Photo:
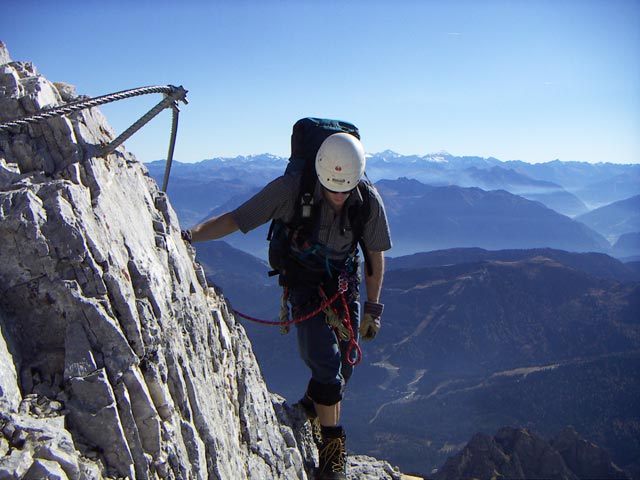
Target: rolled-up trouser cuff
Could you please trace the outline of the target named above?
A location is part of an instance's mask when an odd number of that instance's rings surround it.
[[[331,406],[337,404],[342,400],[344,388],[344,383],[323,384],[311,379],[308,384],[307,393],[310,398],[316,403],[327,406]]]

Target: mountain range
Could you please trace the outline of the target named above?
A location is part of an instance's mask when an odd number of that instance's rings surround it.
[[[426,184],[438,186],[455,185],[464,187],[475,186],[486,190],[501,189],[524,196],[535,195],[551,198],[556,194],[566,192],[566,204],[559,202],[555,211],[571,216],[637,195],[640,190],[640,164],[631,164],[571,162],[556,161],[534,164],[518,161],[501,161],[497,159],[469,156],[458,157],[444,152],[422,156],[412,155],[401,155],[391,151],[367,155],[367,174],[373,182],[383,179],[412,178]],[[196,178],[204,183],[210,181],[223,180],[260,185],[282,173],[288,159],[267,154],[229,158],[213,158],[190,164],[174,161],[171,172],[170,189],[182,190],[182,181],[192,181]],[[162,179],[165,169],[164,159],[146,163],[153,178]],[[211,199],[210,208],[220,205]],[[544,201],[540,198],[531,199]]]
[[[477,187],[487,190],[502,189],[529,199],[539,201],[565,215],[574,216],[589,210],[583,201],[552,180],[541,180],[530,175],[526,168],[514,169],[510,162],[502,162],[492,158],[486,159],[478,157],[456,157],[444,152],[423,157],[404,157],[388,151],[380,154],[372,155],[368,160],[368,170],[372,179],[393,179],[404,176],[415,179],[427,184],[437,186],[457,185],[463,187]]]
[[[510,250],[491,251],[479,248],[456,248],[415,254],[408,256],[386,258],[386,270],[413,269],[494,260],[492,261],[510,262],[521,261],[536,257],[549,259],[592,276],[623,282],[640,281],[640,270],[637,263],[632,262],[624,263],[605,254],[592,252],[584,253],[577,253],[547,248],[542,249]]]
[[[576,251],[606,251],[610,244],[599,234],[584,225],[554,211],[538,202],[529,200],[502,190],[486,191],[476,187],[465,188],[456,186],[437,187],[425,185],[413,179],[401,178],[396,180],[381,180],[375,184],[388,210],[390,225],[394,242],[394,253],[398,255],[456,247],[477,247],[491,249],[548,247]]]
[[[625,257],[640,256],[640,245],[629,238],[623,244],[624,248],[612,248],[621,235],[638,233],[637,222],[630,220],[640,214],[640,208],[627,199],[640,193],[640,166],[555,161],[544,164],[529,164],[514,161],[506,162],[478,157],[455,157],[444,152],[421,157],[399,155],[389,151],[368,156],[367,174],[380,190],[394,226],[395,256],[433,249],[472,246],[490,249],[551,247],[575,251],[601,251]],[[168,189],[174,206],[185,228],[237,206],[270,180],[281,174],[286,167],[287,159],[266,155],[206,160],[195,164],[174,162]],[[233,245],[261,258],[266,258],[265,237],[268,230],[263,229],[229,239]],[[590,208],[610,205],[607,216],[624,219],[613,229],[605,224],[588,222]],[[159,183],[164,175],[165,162],[157,161],[146,164],[151,176]],[[421,236],[411,234],[420,230]]]
[[[531,201],[504,191],[485,191],[475,187],[465,188],[456,186],[436,187],[423,184],[415,180],[402,178],[395,180],[381,180],[375,184],[385,203],[393,238],[393,254],[398,256],[427,251],[457,247],[478,247],[487,249],[552,248],[574,251],[610,251],[610,245],[605,238],[583,224],[550,209],[538,202]],[[267,237],[268,224],[246,234],[235,232],[227,240],[236,247],[266,260],[268,251]],[[234,196],[224,204],[210,211],[203,219],[219,215],[236,207],[256,192],[258,188],[249,188],[246,193]]]

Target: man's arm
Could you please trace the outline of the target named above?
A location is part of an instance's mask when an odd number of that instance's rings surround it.
[[[384,274],[384,252],[380,251],[368,251],[369,259],[371,263],[372,270],[372,274],[368,275],[365,267],[365,281],[367,292],[368,301],[378,303],[380,298]]]
[[[197,242],[219,239],[236,231],[240,228],[230,212],[210,219],[198,225],[191,229],[192,241]]]

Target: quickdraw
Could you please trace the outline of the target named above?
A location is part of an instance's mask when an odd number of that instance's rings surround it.
[[[282,331],[291,325],[303,322],[323,312],[328,308],[332,308],[332,305],[340,298],[342,302],[342,306],[346,316],[342,319],[343,324],[350,334],[349,346],[347,350],[347,362],[353,366],[359,364],[362,358],[362,351],[356,339],[351,322],[351,318],[345,293],[348,291],[348,279],[345,274],[341,274],[338,281],[338,290],[334,295],[329,298],[326,297],[319,307],[308,313],[302,316],[291,319],[288,318],[288,308],[286,306],[288,295],[288,289],[284,289],[280,318],[278,321],[264,320],[247,315],[232,308],[231,311],[236,315],[247,320],[266,325],[280,326]],[[351,361],[351,353],[355,347],[357,356]],[[324,293],[321,288],[321,293],[324,297]],[[333,328],[337,331],[337,326]]]

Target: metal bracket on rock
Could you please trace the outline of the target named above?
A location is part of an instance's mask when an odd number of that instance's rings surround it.
[[[34,124],[52,118],[67,115],[85,109],[124,99],[147,94],[158,93],[163,93],[165,98],[161,101],[115,139],[100,149],[98,156],[105,156],[112,152],[129,138],[165,108],[172,108],[173,114],[171,135],[162,191],[166,192],[174,151],[177,132],[179,111],[178,102],[188,103],[186,99],[187,91],[181,86],[177,87],[170,85],[166,86],[151,86],[122,91],[98,97],[80,100],[63,105],[44,110],[36,114],[19,118],[11,121],[0,124],[0,133],[10,133],[16,129],[29,124]]]

